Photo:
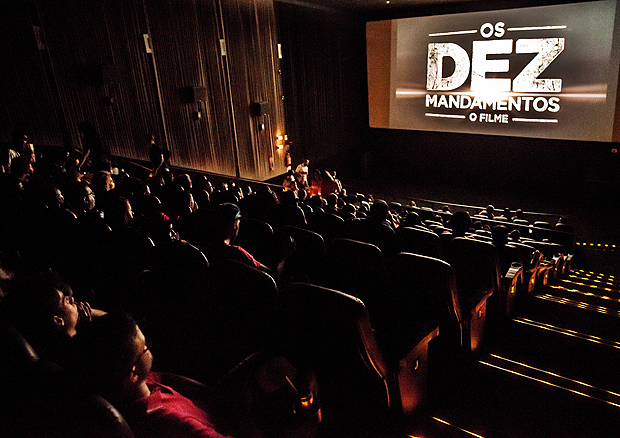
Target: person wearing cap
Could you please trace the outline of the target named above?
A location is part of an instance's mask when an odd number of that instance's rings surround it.
[[[253,257],[250,253],[241,247],[234,244],[239,232],[239,228],[242,215],[238,206],[233,203],[226,202],[217,206],[214,211],[213,226],[213,242],[205,251],[209,260],[228,259],[234,260],[263,270],[270,270],[264,265]]]
[[[209,261],[215,261],[225,259],[234,260],[262,270],[277,278],[281,275],[288,257],[294,251],[295,246],[292,240],[280,247],[281,251],[280,256],[275,264],[273,269],[265,265],[256,259],[246,250],[240,246],[234,244],[239,233],[239,229],[242,216],[240,208],[236,204],[227,202],[219,205],[214,209],[213,228],[213,243],[203,250]]]

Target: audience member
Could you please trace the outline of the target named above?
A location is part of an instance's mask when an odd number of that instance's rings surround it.
[[[328,171],[324,170],[320,172],[321,177],[320,180],[320,192],[321,196],[325,197],[331,194],[336,194],[340,192],[340,187],[338,183]]]
[[[309,162],[311,162],[307,159],[306,159],[296,167],[295,172],[295,178],[302,188],[308,187]]]
[[[285,176],[284,180],[283,181],[283,188],[288,191],[290,191],[297,192],[298,190],[297,181],[296,183],[294,172],[290,169]]]
[[[92,321],[93,317],[102,316],[105,312],[92,308],[88,302],[79,302],[74,299],[71,287],[63,281],[59,274],[49,269],[33,272],[22,272],[17,275],[3,306],[4,315],[20,332],[28,341],[40,356],[56,359],[64,350],[67,339],[71,338],[76,335],[78,327],[82,327],[84,323]]]
[[[137,438],[184,437],[223,438],[215,428],[212,415],[173,388],[162,383],[162,375],[152,371],[153,356],[144,335],[131,316],[123,313],[110,313],[93,322],[89,329],[78,335],[75,340],[73,370],[98,393],[120,410]]]
[[[83,155],[80,162],[78,169],[90,169],[91,172],[95,172],[101,170],[110,170],[111,168],[109,157],[109,153],[100,135],[92,123],[88,121],[84,121],[77,125],[82,139],[82,151]]]
[[[405,218],[404,221],[401,222],[400,226],[405,227],[410,227],[423,226],[422,220],[421,219],[419,215],[415,212],[409,212]]]
[[[3,146],[1,151],[0,162],[1,172],[7,174],[12,172],[12,168],[13,160],[17,159],[20,155],[20,151],[24,148],[24,146],[28,141],[28,137],[23,131],[17,130],[13,132],[12,139],[12,143],[9,145]]]
[[[229,259],[238,261],[263,270],[267,271],[270,269],[257,260],[247,251],[234,243],[239,233],[239,228],[241,217],[241,212],[238,206],[232,203],[223,203],[214,208],[213,222],[212,241],[205,250],[208,259],[212,260]]]
[[[448,225],[452,232],[453,237],[464,237],[467,232],[469,231],[472,226],[471,219],[469,213],[465,211],[460,210],[453,213]]]
[[[111,199],[114,195],[115,182],[110,171],[102,170],[94,174],[91,179],[91,188],[95,196],[97,208],[105,213],[109,207]]]
[[[170,165],[169,160],[171,156],[170,151],[159,146],[156,142],[153,134],[146,134],[145,138],[147,145],[148,149],[149,159],[151,163],[151,177],[157,177],[164,171],[170,171]]]

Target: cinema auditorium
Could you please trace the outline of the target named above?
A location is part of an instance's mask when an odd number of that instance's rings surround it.
[[[619,107],[620,23],[617,0],[135,0],[17,0],[3,3],[0,19],[0,436],[36,438],[94,437],[375,438],[486,438],[611,437],[620,435],[620,209]]]

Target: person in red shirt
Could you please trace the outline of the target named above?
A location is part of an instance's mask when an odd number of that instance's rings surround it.
[[[96,392],[109,401],[123,414],[136,438],[168,438],[172,437],[225,438],[216,429],[213,423],[212,416],[194,402],[171,387],[162,383],[162,375],[152,371],[153,356],[144,335],[132,317],[126,313],[118,312],[105,315],[97,319],[85,330],[75,336],[72,365],[77,375]]]

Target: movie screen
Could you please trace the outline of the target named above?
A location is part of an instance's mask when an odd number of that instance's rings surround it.
[[[366,23],[369,113],[369,127],[482,134],[569,140],[612,142],[620,139],[614,128],[619,66],[619,42],[615,36],[617,16],[615,0],[599,1],[516,9],[397,19]]]

